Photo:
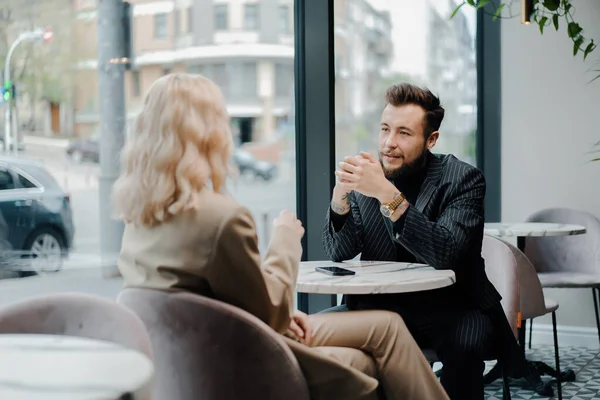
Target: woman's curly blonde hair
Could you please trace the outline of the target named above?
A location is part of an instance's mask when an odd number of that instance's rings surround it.
[[[193,208],[198,204],[198,194],[210,184],[215,192],[223,191],[228,174],[228,164],[232,149],[232,139],[229,118],[223,96],[218,86],[205,77],[182,73],[165,75],[154,83],[146,96],[143,110],[137,118],[121,157],[121,172],[113,188],[112,197],[113,206],[117,217],[131,223],[148,226],[154,226],[185,210]]]

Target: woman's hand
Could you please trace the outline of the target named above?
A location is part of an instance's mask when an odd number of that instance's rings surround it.
[[[299,342],[309,346],[312,338],[312,330],[308,316],[308,315],[300,311],[296,310],[293,314],[286,336],[291,337],[298,340]]]

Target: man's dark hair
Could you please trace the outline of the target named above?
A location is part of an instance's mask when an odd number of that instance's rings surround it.
[[[431,133],[438,131],[444,117],[445,110],[441,105],[439,98],[432,93],[429,89],[420,87],[407,83],[401,83],[388,88],[385,96],[387,104],[397,107],[408,104],[412,104],[417,105],[423,108],[425,112],[424,127],[425,139],[427,140]]]

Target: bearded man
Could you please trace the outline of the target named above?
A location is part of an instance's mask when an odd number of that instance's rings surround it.
[[[392,261],[425,263],[437,269],[449,269],[455,271],[456,283],[450,287],[421,292],[399,294],[345,295],[344,305],[334,310],[377,309],[391,310],[400,314],[415,339],[421,346],[434,349],[443,365],[441,382],[451,399],[483,399],[484,359],[495,358],[512,367],[512,375],[522,376],[527,367],[500,304],[501,297],[486,276],[484,260],[481,255],[484,227],[484,200],[486,185],[482,171],[450,155],[433,154],[431,150],[438,139],[444,112],[439,99],[431,91],[408,84],[399,84],[389,88],[386,93],[386,104],[382,113],[378,140],[379,158],[367,153],[346,157],[335,172],[337,178],[323,233],[325,252],[334,261],[350,260],[360,254],[362,260]]]

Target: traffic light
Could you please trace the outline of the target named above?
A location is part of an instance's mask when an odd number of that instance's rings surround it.
[[[3,100],[6,102],[11,100],[15,98],[16,91],[15,89],[15,85],[10,81],[5,81],[3,85],[2,92]]]
[[[122,4],[122,12],[121,19],[123,26],[123,47],[124,53],[123,57],[127,59],[125,66],[127,70],[131,69],[133,63],[134,51],[133,41],[134,27],[133,6],[129,2],[123,1]]]

